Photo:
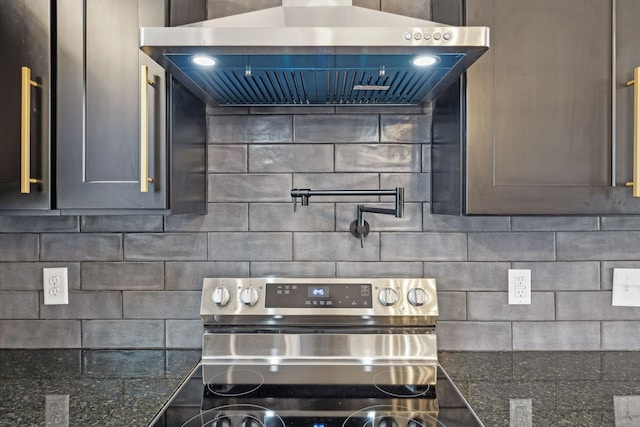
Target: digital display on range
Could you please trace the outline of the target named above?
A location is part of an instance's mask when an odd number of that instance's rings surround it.
[[[309,286],[308,289],[308,295],[306,295],[310,298],[326,298],[330,297],[330,292],[328,287]]]
[[[266,287],[265,300],[265,308],[372,308],[372,285],[368,283],[288,283],[268,283]]]

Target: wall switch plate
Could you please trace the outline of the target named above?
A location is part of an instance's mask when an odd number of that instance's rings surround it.
[[[510,422],[509,427],[532,427],[532,399],[531,398],[527,399],[509,399],[510,407]]]
[[[509,305],[524,305],[531,304],[531,269],[508,269],[508,283]]]
[[[69,427],[69,395],[45,395],[45,427]]]
[[[640,307],[640,269],[614,268],[613,271],[612,306]]]
[[[68,270],[66,266],[61,268],[43,268],[43,278],[44,300],[44,305],[55,305],[68,304]]]

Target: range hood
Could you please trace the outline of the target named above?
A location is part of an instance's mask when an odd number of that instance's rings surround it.
[[[489,29],[485,27],[455,27],[424,20],[353,6],[351,0],[282,0],[282,6],[176,27],[146,27],[140,29],[140,48],[198,96],[222,106],[342,105],[351,106],[373,105],[392,106],[416,105],[434,99],[463,73],[489,46]]]

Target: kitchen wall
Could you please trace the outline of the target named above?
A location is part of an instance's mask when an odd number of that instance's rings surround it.
[[[202,277],[210,276],[246,276],[355,277],[359,276],[436,277],[439,294],[440,320],[437,329],[440,350],[640,350],[640,308],[611,307],[612,270],[615,266],[640,268],[640,217],[455,217],[430,215],[430,107],[386,110],[320,107],[311,111],[303,108],[209,108],[208,130],[209,210],[205,216],[120,216],[0,217],[0,348],[199,348],[202,328],[198,318]],[[294,213],[289,193],[292,188],[331,189],[406,188],[406,218],[366,214],[372,230],[363,247],[348,231],[357,203],[386,207],[387,198],[314,198]],[[68,305],[43,305],[42,267],[68,267],[71,292]],[[532,272],[532,305],[507,305],[507,269],[528,267]],[[382,8],[404,6],[424,12],[423,1],[382,1]],[[367,6],[379,7],[380,1],[367,1]]]

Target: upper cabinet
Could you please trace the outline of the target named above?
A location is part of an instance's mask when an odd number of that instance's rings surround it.
[[[2,151],[0,158],[0,210],[17,211],[27,210],[46,211],[50,209],[51,190],[50,169],[50,107],[52,95],[51,68],[51,0],[2,0],[0,4],[0,79],[3,83],[0,99],[0,147]]]
[[[632,19],[640,13],[640,2],[632,0],[617,0],[617,10],[614,16],[614,1],[607,0],[467,0],[465,9],[467,25],[485,25],[491,27],[491,48],[467,73],[466,85],[451,89],[451,98],[439,101],[434,118],[433,163],[434,175],[433,208],[436,213],[495,214],[609,214],[640,213],[640,199],[632,198],[632,191],[624,184],[632,179],[632,89],[626,88],[626,81],[633,79],[633,62],[640,66],[640,52],[632,46],[640,32]],[[462,102],[452,101],[462,93]],[[612,58],[617,58],[617,65],[612,67]],[[464,141],[462,146],[454,142]]]
[[[186,92],[184,88],[166,79],[164,70],[138,49],[138,34],[140,26],[163,26],[168,24],[167,5],[164,0],[57,0],[57,73],[58,79],[57,110],[57,208],[64,212],[98,212],[103,213],[140,210],[165,212],[204,212],[206,193],[206,113],[204,103]],[[179,99],[184,108],[179,112],[181,120],[176,120],[176,111],[167,108],[167,97]],[[188,200],[188,206],[179,205],[181,200]],[[174,159],[169,157],[171,152],[179,153]]]

